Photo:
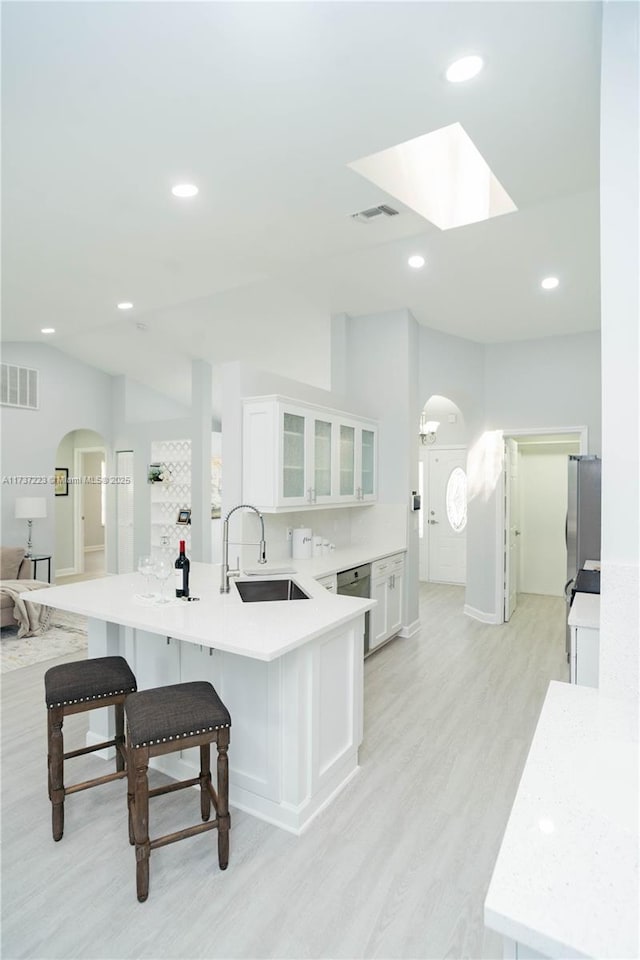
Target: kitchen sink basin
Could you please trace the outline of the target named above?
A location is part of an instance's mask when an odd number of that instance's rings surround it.
[[[235,581],[235,585],[243,602],[254,602],[300,600],[310,598],[292,579],[278,579],[276,580],[242,581]]]

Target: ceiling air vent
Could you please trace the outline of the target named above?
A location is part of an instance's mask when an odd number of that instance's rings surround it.
[[[0,404],[13,407],[35,410],[39,409],[39,374],[38,370],[2,363],[0,373]]]
[[[400,212],[386,204],[381,204],[381,205],[358,212],[351,215],[351,219],[361,222],[368,222],[373,219],[382,215],[389,217],[396,216]]]

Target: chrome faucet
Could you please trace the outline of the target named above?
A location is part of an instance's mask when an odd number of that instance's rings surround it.
[[[220,593],[229,593],[229,578],[237,576],[241,573],[239,566],[230,570],[228,560],[229,534],[229,520],[232,514],[238,510],[244,509],[254,511],[257,515],[261,524],[261,539],[259,542],[259,554],[258,563],[263,564],[267,562],[266,553],[266,545],[264,527],[264,520],[262,515],[256,507],[248,504],[240,504],[230,510],[225,517],[223,524],[223,532],[221,578]]]

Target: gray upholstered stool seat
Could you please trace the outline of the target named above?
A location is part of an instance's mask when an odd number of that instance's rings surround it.
[[[207,682],[198,681],[166,686],[138,692],[127,700],[125,707],[130,743],[133,748],[176,740],[213,731],[222,727],[230,727],[231,721],[229,713],[212,685]]]
[[[45,673],[45,699],[48,707],[58,707],[98,700],[117,695],[134,692],[137,688],[136,679],[127,662],[122,656],[95,658],[62,664],[51,668]]]
[[[127,695],[137,690],[136,679],[124,657],[115,656],[76,661],[55,666],[46,671],[44,679],[48,730],[48,787],[52,808],[52,830],[54,840],[61,840],[64,828],[64,807],[65,795],[125,777],[124,702]],[[114,705],[115,721],[115,738],[91,746],[65,753],[62,729],[65,716]],[[114,746],[116,750],[116,772],[64,787],[64,760]]]
[[[219,867],[225,870],[228,864],[230,818],[228,807],[228,749],[231,721],[229,712],[210,683],[200,681],[167,686],[134,693],[127,697],[124,707],[127,721],[127,757],[130,842],[136,846],[136,882],[138,899],[142,902],[148,898],[149,878],[149,858],[151,850],[211,829],[217,829]],[[200,808],[202,823],[153,839],[149,838],[149,797],[196,785],[200,785]],[[200,776],[149,790],[148,781],[149,758],[196,746],[200,748]],[[210,746],[213,741],[217,746],[217,791],[212,787],[210,765]],[[211,803],[217,814],[215,821],[210,821]]]

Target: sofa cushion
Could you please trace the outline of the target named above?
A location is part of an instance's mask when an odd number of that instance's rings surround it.
[[[14,580],[18,579],[20,567],[25,556],[25,551],[24,547],[3,547],[0,547],[0,580]]]

